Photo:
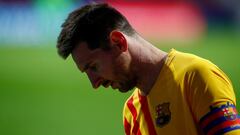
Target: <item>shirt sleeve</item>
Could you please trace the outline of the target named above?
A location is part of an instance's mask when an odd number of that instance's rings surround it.
[[[240,134],[240,119],[236,107],[236,100],[234,92],[232,85],[230,81],[224,73],[218,67],[211,63],[207,61],[200,61],[192,65],[186,73],[184,81],[185,85],[186,93],[186,97],[191,110],[195,119],[204,133],[208,135],[224,135],[222,134],[235,135]]]

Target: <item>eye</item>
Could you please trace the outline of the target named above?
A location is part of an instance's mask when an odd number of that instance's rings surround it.
[[[96,64],[92,64],[94,65],[91,65],[87,68],[94,72],[97,72],[97,68]]]

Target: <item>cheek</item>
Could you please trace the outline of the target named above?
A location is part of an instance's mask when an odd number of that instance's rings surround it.
[[[122,61],[118,61],[114,64],[113,65],[112,70],[113,76],[114,76],[116,80],[122,81],[128,78],[129,72],[128,74],[128,69],[124,62]]]
[[[116,60],[115,67],[116,68],[121,72],[125,72],[123,73],[127,74],[129,69],[130,63],[129,59],[127,58],[129,57],[120,57]]]
[[[105,79],[109,79],[107,80],[113,79],[113,74],[114,76],[113,70],[114,70],[112,65],[113,65],[110,61],[106,60],[104,61],[99,61],[99,67],[98,71],[99,75]]]
[[[99,61],[100,63],[99,72],[103,78],[110,80],[115,80],[117,81],[122,80],[127,78],[128,74],[128,69],[129,65],[128,61],[130,61],[125,57],[117,55],[119,56],[117,56],[107,55],[109,56],[102,57],[101,61]]]

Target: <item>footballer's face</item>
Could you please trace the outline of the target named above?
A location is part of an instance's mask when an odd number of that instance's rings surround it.
[[[126,92],[132,89],[136,86],[136,81],[135,76],[131,75],[130,68],[130,54],[129,56],[127,52],[122,52],[117,49],[119,48],[113,47],[109,49],[111,50],[103,50],[99,48],[97,49],[91,50],[87,47],[87,43],[85,42],[81,42],[76,46],[72,52],[72,57],[77,66],[81,72],[85,72],[88,76],[88,77],[91,82],[92,86],[96,89],[100,86],[108,87],[110,86],[114,89],[119,89],[120,92]]]

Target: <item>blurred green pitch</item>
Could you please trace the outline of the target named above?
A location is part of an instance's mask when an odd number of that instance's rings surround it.
[[[0,50],[0,135],[120,135],[124,134],[122,123],[122,108],[125,101],[131,93],[124,94],[108,89],[101,88],[97,91],[93,90],[85,74],[80,74],[70,57],[67,61],[60,59],[56,53],[55,46],[35,47],[13,47],[2,46]],[[193,53],[210,60],[221,68],[228,76],[232,81],[238,100],[238,109],[240,112],[240,85],[240,66],[238,58],[240,57],[240,39],[229,36],[208,38],[200,42],[196,46],[180,47],[174,47],[178,50]],[[167,52],[171,48],[158,46]]]

